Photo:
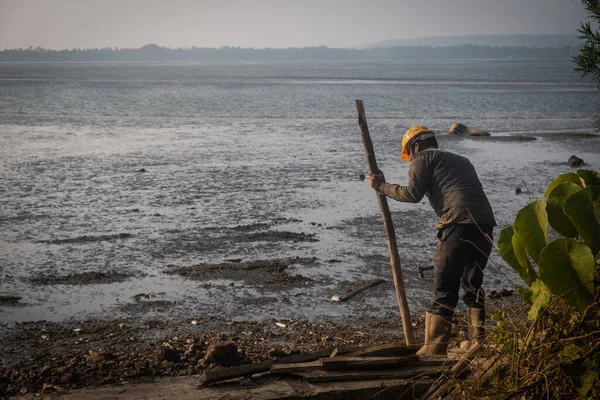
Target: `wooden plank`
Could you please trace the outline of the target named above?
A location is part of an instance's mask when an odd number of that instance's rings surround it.
[[[370,356],[400,356],[412,354],[419,350],[420,346],[418,345],[407,345],[403,342],[396,342],[387,344],[367,347],[363,349],[345,355],[349,357]]]
[[[272,374],[282,373],[299,372],[317,369],[323,368],[320,360],[316,361],[309,362],[303,363],[294,363],[278,364],[272,365],[270,370]]]
[[[238,366],[225,369],[206,371],[200,376],[200,386],[205,386],[230,379],[269,371],[272,365],[284,363],[300,363],[314,361],[324,357],[328,357],[337,348],[329,348],[323,350],[309,353],[292,355],[262,362]],[[359,350],[361,348],[355,347],[339,348],[337,354],[343,354]]]
[[[385,282],[385,280],[381,279],[379,279],[374,281],[360,287],[359,288],[352,291],[341,296],[333,296],[332,299],[333,302],[343,302],[368,289],[379,285]]]
[[[416,344],[409,311],[401,268],[400,258],[398,253],[396,237],[392,220],[386,196],[377,192],[377,197],[383,220],[387,240],[393,279],[399,305],[404,334],[407,344],[411,345]],[[369,171],[373,174],[379,174],[380,172],[378,168],[366,118],[363,101],[357,99],[355,102],[358,114],[358,122],[366,155]]]
[[[346,357],[324,358],[320,359],[323,369],[327,370],[334,369],[350,369],[373,368],[382,367],[399,366],[405,363],[418,360],[418,356],[414,355],[409,356],[397,357]]]
[[[415,366],[413,367],[391,368],[362,371],[337,371],[317,370],[292,372],[294,376],[298,376],[310,383],[315,383],[339,381],[374,380],[385,379],[393,379],[421,377],[435,377],[439,376],[449,368],[442,366]]]

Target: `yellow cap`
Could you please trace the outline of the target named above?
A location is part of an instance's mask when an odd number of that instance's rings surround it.
[[[408,145],[411,140],[416,137],[423,134],[428,133],[434,134],[433,131],[425,127],[420,125],[416,125],[408,129],[405,133],[402,140],[402,144],[401,155],[402,159],[408,162],[412,160],[408,150]]]

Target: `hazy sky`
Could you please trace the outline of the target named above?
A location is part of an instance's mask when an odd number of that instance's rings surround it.
[[[0,0],[0,49],[36,46],[48,48],[140,47],[149,43],[172,47],[215,47],[224,46],[261,47],[296,47],[322,45],[340,47],[369,43],[387,39],[478,34],[542,34],[575,33],[581,21],[587,17],[580,0],[162,0]]]

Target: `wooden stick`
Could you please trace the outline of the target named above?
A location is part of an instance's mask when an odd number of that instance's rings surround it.
[[[342,302],[347,300],[351,298],[365,290],[379,285],[385,282],[386,281],[382,279],[378,279],[368,284],[362,286],[344,295],[340,296],[333,296],[332,299],[333,302]]]
[[[393,279],[397,295],[405,339],[408,345],[412,345],[416,343],[412,328],[411,319],[406,296],[402,274],[400,259],[397,248],[396,237],[391,216],[385,194],[377,193],[378,200],[381,212],[387,239]],[[367,123],[364,107],[362,100],[355,100],[356,106],[358,113],[358,122],[361,132],[369,169],[372,174],[377,174],[379,172]]]

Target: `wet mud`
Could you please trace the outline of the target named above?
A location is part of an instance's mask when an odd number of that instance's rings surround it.
[[[264,232],[261,232],[248,235],[248,238],[252,240],[270,240],[274,241],[281,240],[291,240],[295,242],[314,242],[318,241],[314,234],[307,233],[303,232],[298,233],[294,232],[278,231],[268,231]]]
[[[17,305],[22,298],[18,296],[0,296],[0,306],[5,305],[10,305],[12,306]]]
[[[4,348],[1,355],[6,364],[17,358],[22,361],[9,367],[0,365],[0,398],[27,393],[53,393],[89,386],[150,381],[158,377],[192,375],[211,369],[246,363],[263,361],[292,354],[336,346],[351,346],[380,344],[398,340],[401,330],[394,319],[371,321],[359,325],[347,326],[326,322],[321,324],[292,319],[279,321],[251,322],[230,322],[214,319],[188,321],[153,320],[132,324],[125,320],[90,321],[76,324],[57,324],[41,322],[17,324],[9,336],[3,339],[12,346]],[[237,358],[210,356],[209,350],[221,342],[236,350]]]
[[[166,300],[141,300],[136,302],[126,303],[122,304],[117,307],[124,312],[133,314],[138,313],[144,313],[144,314],[157,311],[162,312],[166,312],[173,308],[173,306],[177,303],[172,301]]]
[[[292,287],[302,287],[310,283],[313,279],[301,275],[288,273],[288,267],[295,265],[302,265],[304,266],[313,264],[318,260],[315,258],[303,258],[297,257],[295,258],[258,260],[253,261],[241,262],[241,260],[231,260],[231,262],[219,263],[205,263],[188,266],[170,266],[164,272],[171,275],[178,275],[188,279],[203,281],[218,280],[226,280],[241,281],[248,285],[255,285],[267,290],[280,290]]]
[[[41,274],[33,277],[30,280],[31,283],[37,285],[79,285],[102,284],[106,284],[122,282],[132,277],[133,274],[124,272],[112,271],[88,271],[90,272],[75,273],[61,276],[59,275]]]
[[[80,244],[100,242],[106,241],[110,241],[120,239],[125,239],[133,237],[135,235],[128,233],[119,233],[117,234],[111,234],[94,236],[92,235],[85,235],[73,238],[69,238],[48,240],[43,240],[39,241],[40,243],[51,244]]]

